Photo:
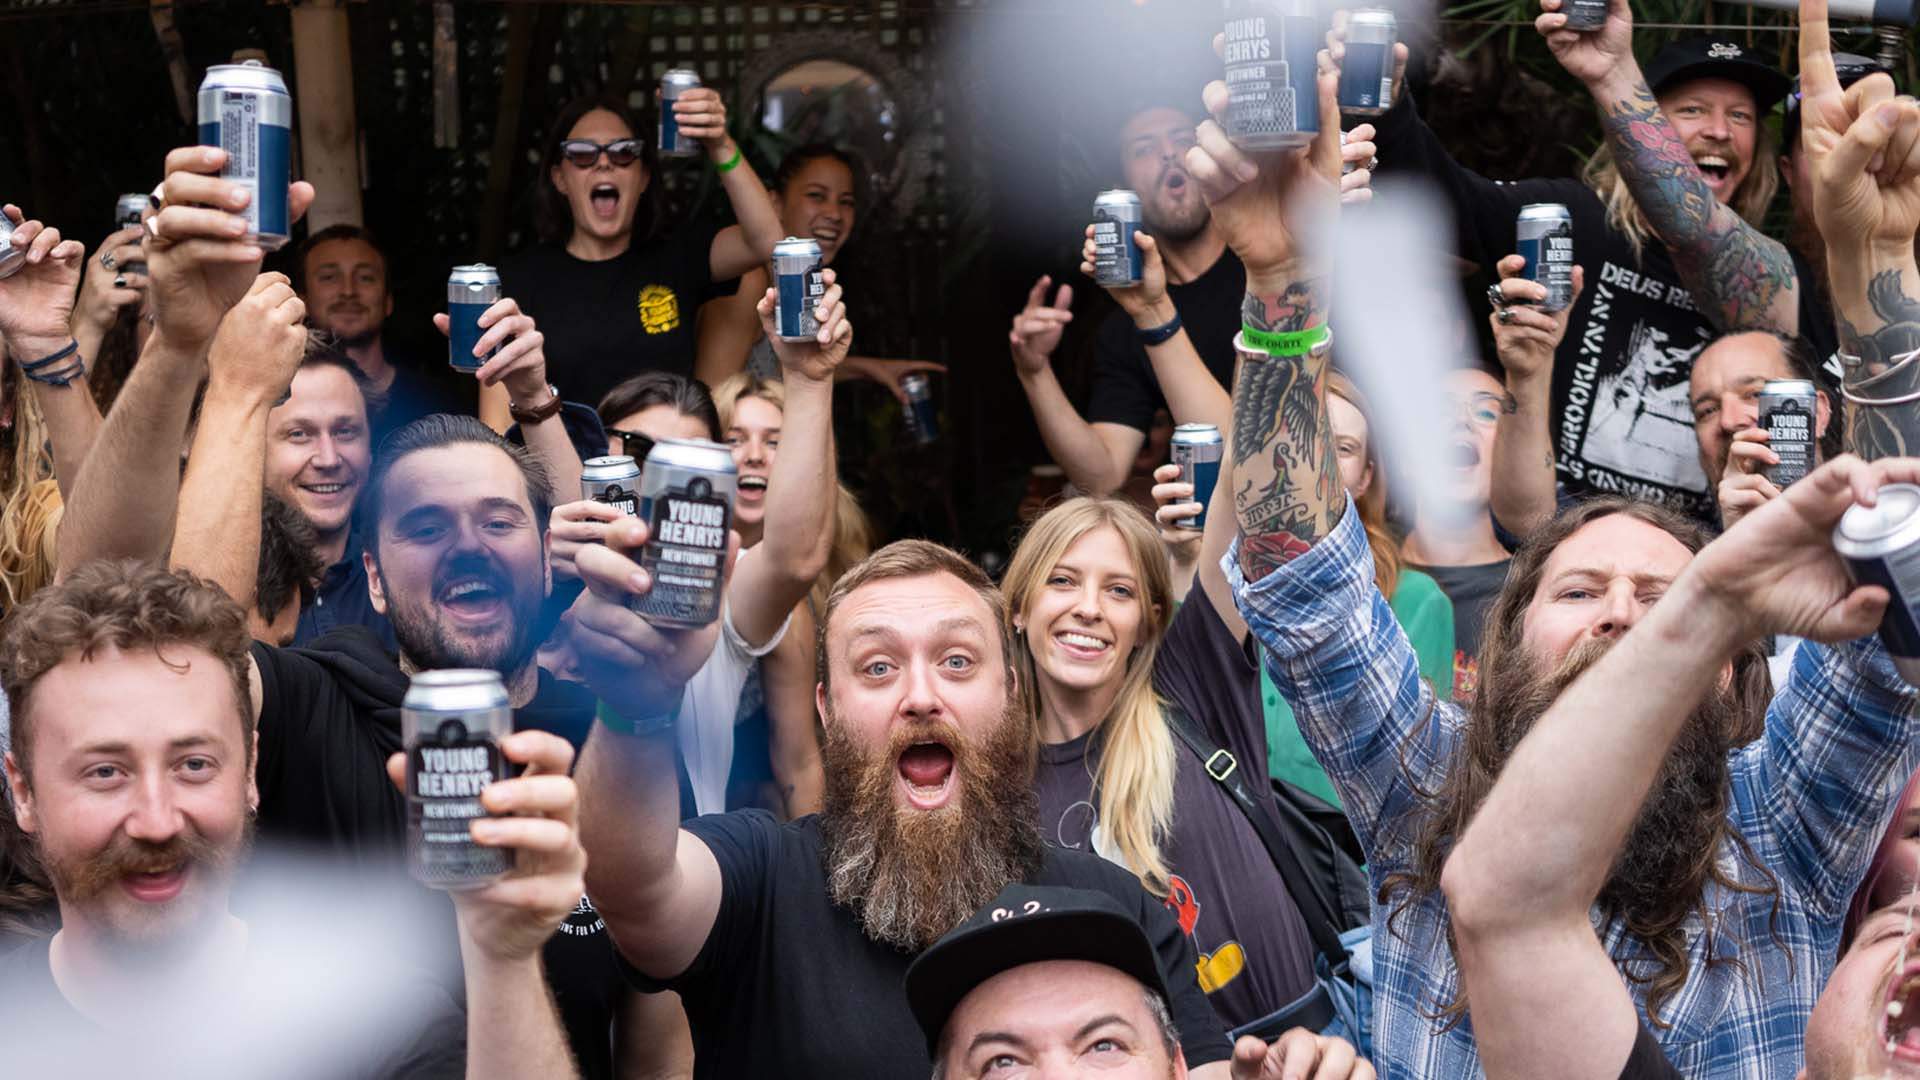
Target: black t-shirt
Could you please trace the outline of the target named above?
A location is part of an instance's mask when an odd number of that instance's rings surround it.
[[[249,927],[253,971],[243,974],[230,1010],[206,1010],[204,1025],[123,1032],[104,1029],[72,1007],[55,982],[50,965],[50,939],[32,940],[0,958],[0,1073],[14,1077],[137,1075],[156,1077],[216,1077],[271,1076],[293,1080],[345,1080],[349,1078],[462,1078],[467,1064],[465,1014],[444,989],[424,975],[398,982],[386,971],[343,993],[336,983],[325,1005],[299,993],[312,974],[284,971],[274,961],[273,933],[265,927]],[[240,1019],[248,1007],[265,1013],[263,1027]],[[352,970],[329,972],[333,980],[354,979]]]
[[[1405,95],[1376,121],[1383,189],[1395,174],[1417,174],[1438,185],[1456,212],[1459,253],[1492,274],[1497,260],[1517,250],[1516,221],[1520,208],[1529,203],[1563,203],[1571,215],[1575,259],[1585,272],[1585,289],[1575,304],[1553,368],[1552,435],[1559,476],[1571,495],[1612,492],[1663,503],[1713,526],[1718,510],[1700,462],[1689,393],[1690,366],[1700,349],[1718,334],[1697,309],[1663,245],[1650,237],[1637,255],[1627,237],[1607,224],[1605,205],[1592,189],[1573,178],[1534,178],[1502,183],[1488,180],[1456,164]],[[1803,335],[1823,324],[1813,287],[1800,289],[1800,323]],[[1802,283],[1812,283],[1808,269],[1795,257]]]
[[[372,444],[376,452],[387,435],[413,421],[434,413],[474,414],[477,405],[477,390],[470,375],[457,375],[468,384],[462,387],[443,358],[438,370],[430,375],[411,360],[402,360],[389,356],[395,370],[393,381],[378,396],[378,406],[370,416]]]
[[[1681,1073],[1670,1063],[1660,1046],[1642,1021],[1637,1026],[1637,1032],[1634,1044],[1620,1075],[1620,1080],[1685,1080]]]
[[[1226,1026],[1236,1028],[1275,1012],[1312,988],[1314,949],[1303,917],[1258,833],[1234,799],[1206,773],[1201,760],[1176,738],[1173,828],[1162,852],[1172,878],[1166,904],[1196,948],[1201,987]],[[1207,600],[1197,592],[1179,609],[1156,661],[1156,689],[1189,717],[1210,716],[1235,734],[1230,748],[1251,776],[1266,776],[1257,670]],[[1050,844],[1095,853],[1099,799],[1093,788],[1103,750],[1097,729],[1068,742],[1041,746],[1036,777],[1042,835]]]
[[[578,259],[559,246],[540,246],[507,260],[501,270],[503,291],[532,316],[543,335],[549,375],[566,399],[594,406],[607,391],[627,377],[652,369],[692,375],[697,347],[696,313],[706,300],[732,293],[737,282],[714,283],[711,270],[711,247],[718,228],[708,222],[694,222],[651,241],[638,241],[620,256],[596,263]]]
[[[811,815],[783,825],[764,811],[749,810],[697,818],[682,826],[710,848],[719,866],[723,890],[714,926],[691,966],[677,978],[655,981],[620,961],[635,986],[644,991],[674,990],[680,994],[691,1024],[697,1079],[780,1077],[792,1080],[893,1080],[930,1075],[931,1063],[903,991],[903,976],[914,956],[866,937],[853,913],[829,901],[819,820]],[[1097,857],[1050,848],[1030,884],[1102,890],[1136,913],[1157,950],[1172,997],[1170,1007],[1189,1066],[1225,1060],[1231,1052],[1220,1023],[1196,985],[1194,951],[1174,920],[1131,874]]]
[[[1487,615],[1502,589],[1511,563],[1510,559],[1493,563],[1463,566],[1431,566],[1408,564],[1412,568],[1430,575],[1452,603],[1454,614],[1455,655],[1454,666],[1454,696],[1456,700],[1470,700],[1478,686],[1478,659]]]
[[[1096,367],[1087,416],[1088,423],[1117,423],[1145,432],[1151,428],[1156,410],[1167,407],[1144,346],[1139,343],[1132,320],[1123,310],[1115,310],[1099,326],[1095,344]],[[1242,306],[1246,290],[1244,267],[1236,255],[1228,248],[1205,273],[1188,283],[1168,285],[1168,293],[1199,356],[1222,386],[1230,389],[1236,356],[1232,341],[1242,326]]]
[[[406,802],[386,775],[386,759],[401,748],[400,706],[410,680],[365,627],[338,628],[304,649],[278,649],[256,643],[252,653],[261,673],[263,704],[258,730],[259,831],[263,840],[340,856],[368,866],[398,868],[404,852]],[[622,990],[605,926],[584,901],[543,950],[547,973],[584,1077],[612,1076],[608,1034]],[[514,712],[515,730],[538,729],[560,735],[579,748],[593,725],[595,698],[581,686],[556,680],[542,669],[534,699]]]

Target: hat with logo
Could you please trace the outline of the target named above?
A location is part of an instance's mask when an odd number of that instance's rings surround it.
[[[1662,48],[1646,67],[1645,74],[1651,89],[1656,96],[1687,81],[1705,78],[1725,79],[1745,85],[1753,94],[1757,108],[1764,114],[1787,95],[1791,84],[1787,76],[1752,49],[1725,36],[1697,36],[1678,40]]]
[[[933,1054],[950,1015],[973,989],[1000,973],[1032,963],[1060,960],[1079,960],[1104,965],[1128,974],[1162,997],[1168,997],[1158,957],[1136,917],[1125,910],[1115,898],[1103,892],[1015,883],[938,941],[912,963],[905,976],[906,997]]]

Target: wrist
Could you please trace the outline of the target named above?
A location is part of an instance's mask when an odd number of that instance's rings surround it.
[[[1703,567],[1698,561],[1676,580],[1661,604],[1652,609],[1671,612],[1671,625],[1655,623],[1662,637],[1717,662],[1731,656],[1747,641],[1770,632],[1768,628],[1761,626],[1734,589],[1719,584],[1713,568],[1713,556],[1708,554],[1708,561]],[[1749,567],[1735,568],[1735,579],[1743,579]],[[1665,600],[1676,601],[1668,606]]]
[[[216,367],[209,378],[205,396],[205,406],[223,406],[251,413],[266,414],[285,393],[285,388],[270,388],[230,378],[223,378]]]
[[[710,162],[716,166],[725,164],[732,159],[739,150],[731,136],[723,136],[719,139],[706,144]]]
[[[628,737],[645,738],[671,737],[675,733],[684,694],[683,688],[673,691],[671,705],[666,709],[649,712],[634,702],[618,710],[603,699],[596,707],[596,718],[599,725],[614,734]]]
[[[1630,53],[1620,61],[1610,65],[1600,75],[1582,81],[1600,104],[1604,108],[1617,101],[1638,100],[1643,94],[1648,97],[1652,96],[1636,59]]]
[[[1262,267],[1247,266],[1247,293],[1264,298],[1277,298],[1294,286],[1312,282],[1324,282],[1328,275],[1324,268],[1307,260],[1291,260]],[[1326,302],[1324,284],[1315,289],[1314,303],[1323,306]]]
[[[1128,311],[1137,329],[1142,330],[1151,330],[1165,325],[1173,320],[1178,313],[1170,298],[1164,294]]]
[[[16,364],[30,363],[58,353],[76,340],[77,334],[60,332],[55,334],[10,335],[6,339],[7,352]]]
[[[1508,368],[1504,383],[1509,396],[1521,409],[1551,398],[1551,373],[1547,371],[1535,371],[1519,372]]]

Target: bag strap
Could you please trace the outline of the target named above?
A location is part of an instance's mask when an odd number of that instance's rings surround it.
[[[1204,740],[1193,728],[1183,710],[1169,705],[1165,710],[1170,729],[1200,761],[1206,774],[1224,789],[1249,820],[1301,911],[1312,941],[1336,973],[1345,970],[1349,955],[1336,930],[1336,907],[1325,894],[1318,880],[1306,872],[1296,851],[1260,807],[1242,779],[1237,758],[1225,747],[1208,748],[1210,740]]]

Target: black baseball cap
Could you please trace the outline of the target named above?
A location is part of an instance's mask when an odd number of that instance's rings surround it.
[[[1726,36],[1698,36],[1676,40],[1660,50],[1646,67],[1645,74],[1651,89],[1656,96],[1684,82],[1702,78],[1722,78],[1745,85],[1753,94],[1757,108],[1764,114],[1788,94],[1791,84],[1789,78],[1780,70],[1764,60],[1760,54]]]
[[[1111,967],[1129,975],[1166,999],[1168,995],[1157,955],[1136,917],[1128,913],[1115,898],[1103,892],[1015,883],[1006,887],[995,899],[937,941],[912,963],[905,976],[906,995],[932,1055],[951,1014],[973,989],[998,974],[1031,963],[1058,960],[1082,960]]]

